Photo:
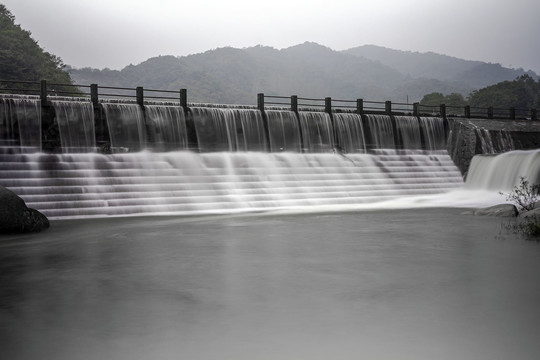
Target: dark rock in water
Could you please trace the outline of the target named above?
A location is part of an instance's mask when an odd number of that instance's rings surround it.
[[[473,212],[474,215],[488,216],[507,217],[517,217],[519,213],[516,206],[511,204],[501,204],[485,208],[479,209]]]
[[[38,211],[27,207],[24,200],[11,191],[1,186],[0,187],[0,233],[15,233],[38,232],[49,227],[50,225],[47,217]]]

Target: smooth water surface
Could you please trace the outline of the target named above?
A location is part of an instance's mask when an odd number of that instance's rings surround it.
[[[193,217],[155,217],[57,221],[43,234],[0,237],[0,348],[3,359],[206,359],[502,359],[537,359],[540,352],[538,337],[540,326],[540,248],[539,244],[500,233],[501,218],[463,216],[460,209],[419,209],[326,214]]]

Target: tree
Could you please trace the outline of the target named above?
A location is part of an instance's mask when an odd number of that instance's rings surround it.
[[[477,107],[511,108],[512,107],[524,109],[536,108],[540,108],[540,81],[536,81],[530,76],[525,74],[512,81],[506,81],[478,90],[473,91],[469,97],[470,106]]]
[[[36,82],[43,79],[51,82],[73,84],[72,80],[68,72],[64,70],[65,66],[60,58],[43,50],[31,36],[30,32],[15,24],[15,17],[4,5],[0,4],[0,79],[4,80],[21,81],[29,81]],[[29,86],[19,84],[8,86],[23,88]],[[73,91],[73,88],[66,88],[67,91]],[[0,84],[0,88],[7,86]]]
[[[466,101],[462,95],[458,93],[452,93],[448,95],[444,95],[441,93],[436,92],[425,95],[420,102],[421,105],[430,106],[438,106],[444,104],[448,106],[457,107],[463,107],[466,105]]]

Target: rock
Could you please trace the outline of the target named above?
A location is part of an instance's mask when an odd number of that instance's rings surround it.
[[[34,209],[28,208],[25,203],[24,200],[11,191],[1,186],[0,187],[0,233],[15,233],[38,232],[49,227],[50,225],[49,221],[45,215]]]
[[[473,212],[474,215],[488,216],[507,217],[514,217],[518,216],[519,212],[514,204],[501,204],[485,208],[479,209]]]
[[[519,217],[527,218],[536,217],[540,218],[540,206],[538,207],[536,207],[537,206],[536,204],[534,209],[528,211],[524,211],[521,213],[520,213]]]

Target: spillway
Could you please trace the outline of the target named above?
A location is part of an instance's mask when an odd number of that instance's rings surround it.
[[[390,150],[375,154],[352,154],[341,156],[336,154],[264,153],[206,153],[180,152],[158,153],[147,152],[107,155],[93,153],[87,154],[0,154],[0,183],[18,194],[32,207],[52,218],[167,213],[193,214],[255,211],[316,206],[340,206],[382,201],[405,196],[441,193],[463,185],[462,178],[449,156],[443,152],[427,154],[412,151],[400,152]]]
[[[88,102],[53,100],[54,121],[47,125],[49,130],[58,128],[60,144],[55,153],[41,151],[39,99],[2,98],[0,102],[0,184],[20,195],[29,206],[41,211],[50,218],[66,218],[161,214],[202,214],[335,207],[351,207],[410,196],[444,193],[463,186],[463,179],[445,149],[441,148],[437,122],[425,127],[417,117],[391,117],[387,115],[332,114],[314,111],[295,112],[281,109],[268,109],[192,106],[186,111],[180,107],[167,104],[147,104],[104,102],[97,108]],[[104,118],[102,129],[105,133],[99,134],[94,122],[100,115]],[[422,138],[432,139],[428,145]]]

